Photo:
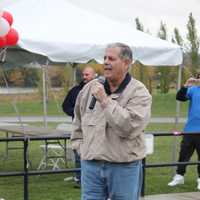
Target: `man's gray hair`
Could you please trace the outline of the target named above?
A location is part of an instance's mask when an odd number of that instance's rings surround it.
[[[120,52],[119,57],[123,59],[128,59],[132,61],[133,59],[132,51],[130,47],[128,45],[121,43],[110,43],[112,44],[108,44],[106,48],[106,49],[110,48],[114,48],[116,47],[120,48]]]

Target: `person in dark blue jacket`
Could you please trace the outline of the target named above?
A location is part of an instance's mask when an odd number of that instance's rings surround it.
[[[200,161],[200,73],[198,73],[196,77],[197,78],[189,78],[181,89],[177,92],[176,99],[180,101],[185,101],[189,100],[190,101],[188,113],[188,117],[187,122],[184,128],[185,133],[182,140],[180,149],[179,158],[179,162],[188,162],[190,159],[194,151],[196,150],[198,157],[198,161]],[[186,171],[186,166],[188,165],[183,164],[185,165],[178,165],[177,170],[176,169],[177,174],[173,177],[173,180],[169,183],[167,184],[170,186],[174,186],[182,184],[184,184],[184,175]],[[200,165],[197,165],[198,178],[197,179],[197,189],[200,190]],[[186,133],[195,133],[195,135],[190,135]]]
[[[72,117],[72,121],[74,117],[74,110],[76,99],[79,93],[84,86],[86,84],[93,79],[94,79],[96,74],[94,69],[92,67],[88,66],[87,66],[83,69],[82,74],[82,80],[79,84],[75,86],[69,91],[62,104],[62,108],[64,112],[68,115]],[[75,166],[76,168],[80,168],[80,156],[75,152],[74,151],[75,159]],[[81,173],[79,172],[77,172],[74,178],[75,182],[79,185],[80,185],[81,179]]]

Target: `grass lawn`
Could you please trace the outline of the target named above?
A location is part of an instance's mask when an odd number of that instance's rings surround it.
[[[29,181],[29,200],[40,200],[38,199],[46,200],[76,200],[80,199],[80,190],[74,187],[74,182],[72,181],[66,182],[62,180],[67,176],[71,176],[71,174],[53,174],[49,175],[35,176],[30,176]],[[172,176],[173,172],[172,167],[158,168],[150,168],[146,169],[145,195],[165,193],[183,192],[187,192],[196,191],[196,167],[192,166],[188,166],[188,172],[186,176],[186,181],[185,185],[180,186],[173,188],[167,186],[167,184],[170,180]],[[179,151],[179,147],[180,137],[155,137],[154,153],[148,156],[146,160],[147,164],[168,163],[172,161],[172,150],[174,147],[174,142],[177,143],[177,152]],[[8,200],[23,200],[23,177],[8,177],[2,178],[1,176],[0,181],[0,196]],[[5,144],[1,142],[0,149],[1,160],[0,163],[0,172],[11,171],[19,171],[23,169],[22,150],[9,151],[9,158],[4,160],[2,156],[5,152]],[[31,169],[36,169],[39,163],[42,156],[41,150],[38,146],[43,142],[36,141],[32,141],[29,150],[30,154],[30,158],[32,165]],[[146,131],[170,131],[174,130],[174,124],[150,124]],[[16,142],[11,145],[20,145],[20,142]],[[181,130],[183,126],[181,123],[179,129]],[[57,124],[51,124],[51,126],[55,126]],[[72,162],[69,167],[73,167]],[[191,159],[195,160],[196,156]]]
[[[162,94],[158,93],[153,95],[152,102],[152,116],[155,117],[172,117],[176,116],[176,107],[175,92],[171,92],[167,94]],[[185,117],[187,112],[188,104],[188,102],[183,102],[185,103],[180,103],[180,116]]]
[[[43,115],[43,105],[42,101],[35,100],[33,101],[29,100],[29,101],[22,102],[24,101],[19,101],[15,103],[18,111],[22,116],[34,116]],[[0,112],[0,116],[16,116],[16,112],[12,102],[0,102],[0,106],[1,110]],[[64,115],[64,114],[61,109],[61,102],[60,100],[57,104],[55,101],[49,101],[47,105],[48,105],[48,115]]]
[[[80,190],[73,187],[75,186],[73,181],[66,182],[62,180],[68,175],[66,174],[50,174],[52,175],[30,176],[29,181],[29,200],[40,200],[38,199],[47,200],[76,200],[80,199]],[[196,181],[197,175],[195,166],[189,166],[186,176],[186,180],[184,185],[173,188],[167,186],[167,184],[170,180],[174,171],[171,167],[160,168],[150,168],[146,169],[145,195],[165,193],[186,192],[196,191]],[[147,164],[158,163],[168,163],[172,161],[172,155],[175,143],[177,147],[176,152],[176,159],[178,156],[180,138],[174,137],[155,137],[154,153],[148,156],[146,160]],[[176,104],[175,97],[175,93],[172,92],[166,95],[158,94],[153,95],[152,116],[157,117],[171,117],[175,116]],[[0,177],[0,196],[6,200],[23,200],[23,177]],[[19,171],[23,169],[22,151],[20,150],[9,152],[9,156],[7,160],[2,157],[5,153],[5,144],[0,142],[0,172],[11,171]],[[21,115],[42,115],[42,102],[30,97],[28,100],[19,99],[16,102],[17,107]],[[32,169],[36,169],[42,156],[41,150],[39,146],[41,142],[35,141],[31,143],[29,150],[31,162],[32,162]],[[11,104],[13,100],[9,99],[5,99],[0,96],[1,99],[0,104],[0,116],[17,116]],[[172,131],[176,129],[182,130],[184,124],[180,124],[177,129],[174,124],[150,124],[145,131]],[[60,109],[62,99],[60,98],[57,104],[50,99],[48,103],[48,115],[64,115]],[[181,104],[181,116],[186,116],[187,110],[187,103]],[[55,127],[56,123],[49,123],[50,126]],[[193,156],[192,160],[196,160],[196,156]],[[42,124],[34,124],[38,126]],[[16,146],[16,142],[12,144]],[[73,167],[72,164],[69,166]]]
[[[43,105],[42,100],[38,100],[38,98],[36,98],[36,99],[29,94],[30,95],[27,95],[25,100],[25,97],[21,95],[17,98],[15,96],[11,95],[9,97],[1,95],[0,96],[1,100],[0,103],[0,116],[16,116],[16,113],[13,104],[16,104],[19,113],[24,116],[27,115],[42,115],[43,113]],[[176,107],[175,92],[173,91],[167,94],[161,94],[159,93],[153,94],[152,112],[152,116],[155,117],[174,117],[176,114]],[[64,114],[61,109],[61,105],[63,100],[63,96],[60,96],[56,101],[51,98],[49,100],[47,105],[48,115],[64,115]],[[180,115],[182,116],[186,116],[188,103],[181,103],[181,111]]]

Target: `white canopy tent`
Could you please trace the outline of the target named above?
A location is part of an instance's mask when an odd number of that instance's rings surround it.
[[[113,42],[120,42],[128,44],[133,50],[134,59],[145,65],[162,66],[176,66],[182,64],[182,50],[179,46],[134,29],[134,25],[115,21],[100,15],[85,10],[65,0],[17,0],[17,1],[3,8],[11,13],[14,19],[13,27],[18,31],[20,38],[18,43],[19,47],[33,53],[39,54],[48,57],[49,61],[60,62],[85,63],[92,59],[94,59],[99,62],[103,62],[103,56],[106,45]],[[179,76],[178,80],[180,85],[181,76],[179,72]]]
[[[46,56],[52,61],[61,62],[71,62],[82,63],[87,62],[92,59],[102,62],[105,47],[108,43],[117,42],[122,42],[131,46],[133,50],[134,58],[145,65],[151,65],[158,66],[166,65],[170,66],[179,65],[182,63],[182,52],[180,47],[176,45],[160,39],[153,37],[148,34],[135,30],[133,25],[117,22],[100,15],[95,14],[78,7],[65,0],[19,0],[4,8],[13,15],[14,19],[13,27],[18,31],[20,38],[18,45],[22,48],[32,52]]]

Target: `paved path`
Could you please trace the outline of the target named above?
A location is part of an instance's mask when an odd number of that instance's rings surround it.
[[[71,118],[67,116],[48,116],[47,119],[48,122],[62,122],[71,123]],[[175,118],[171,117],[155,117],[151,118],[151,123],[175,123]],[[26,123],[29,122],[40,122],[44,121],[44,117],[42,116],[24,116],[20,118],[22,119],[21,120],[21,121]],[[0,122],[19,122],[20,120],[18,117],[8,117],[4,116],[6,117],[0,117]],[[185,123],[186,119],[184,118],[179,118],[179,122],[181,123]]]
[[[21,116],[20,118],[18,117],[12,117],[6,116],[4,117],[0,117],[0,122],[17,122],[21,121],[26,123],[29,122],[40,122],[44,121],[44,117],[42,116]],[[48,116],[47,119],[48,122],[62,122],[71,123],[71,121],[72,121],[70,117],[66,116],[67,117],[59,116]]]
[[[150,122],[153,123],[175,123],[176,119],[175,117],[152,117]],[[179,117],[178,122],[183,123],[187,122],[186,121],[186,118],[180,118]]]
[[[200,200],[200,192],[192,192],[188,193],[178,193],[168,194],[152,195],[146,196],[143,198],[140,199],[143,200]]]
[[[37,122],[44,122],[44,117],[42,116],[26,116],[24,117],[19,118],[17,117],[0,117],[0,125],[4,123],[16,123],[20,122],[24,123]],[[47,118],[47,122],[54,122],[62,124],[63,122],[65,125],[65,129],[69,131],[72,131],[72,121],[71,117],[65,116],[67,117],[59,116],[48,116]],[[151,118],[151,122],[154,123],[175,123],[175,118]],[[185,119],[184,118],[180,118],[179,121],[180,123],[184,123],[185,121]]]

